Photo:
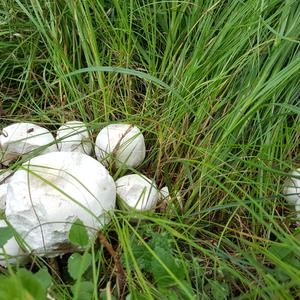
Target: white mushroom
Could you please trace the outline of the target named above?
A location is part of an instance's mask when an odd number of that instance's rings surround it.
[[[89,137],[89,133],[87,128],[83,122],[75,121],[68,121],[58,129],[56,138],[59,139],[58,144],[58,148],[60,151],[81,152],[90,155],[92,150],[92,144]]]
[[[120,178],[116,181],[117,193],[120,198],[125,202],[125,204],[132,208],[143,211],[145,210],[149,210],[155,207],[159,198],[159,194],[157,190],[156,184],[145,176],[134,174],[130,174],[132,175],[127,175]]]
[[[21,249],[16,240],[13,236],[4,244],[3,248],[0,248],[0,265],[5,267],[9,264],[14,264],[21,263],[19,264],[25,263],[27,257]],[[8,227],[5,221],[4,220],[0,220],[0,228]]]
[[[168,201],[170,197],[170,195],[169,190],[167,186],[165,186],[162,188],[161,189],[159,193],[159,200],[162,201]]]
[[[103,165],[93,158],[79,152],[53,152],[33,158],[23,165],[23,169],[17,170],[9,182],[7,192],[6,217],[15,229],[31,248],[38,254],[49,256],[54,255],[51,251],[61,249],[61,245],[68,243],[68,234],[72,223],[78,218],[89,228],[99,229],[108,221],[107,212],[115,207],[116,189],[114,181]],[[89,233],[94,235],[95,231],[91,229]]]
[[[283,194],[285,195],[286,199],[290,205],[294,205],[299,206],[300,204],[300,169],[297,169],[291,173],[291,177],[285,182],[284,187]],[[298,178],[294,177],[297,176],[298,176]],[[300,210],[300,207],[298,207],[299,208]]]
[[[56,145],[54,144],[47,146],[55,141],[51,133],[46,129],[37,125],[29,123],[16,123],[10,125],[6,127],[1,130],[0,139],[0,162],[4,165],[8,165],[12,161],[41,147],[41,153],[45,153],[54,151],[58,151]]]
[[[111,124],[102,129],[98,135],[96,139],[95,152],[98,159],[102,162],[106,164],[110,162],[114,157],[117,167],[124,165],[131,167],[135,167],[141,164],[145,157],[145,145],[144,138],[142,134],[139,129],[135,126],[130,125],[126,124]]]

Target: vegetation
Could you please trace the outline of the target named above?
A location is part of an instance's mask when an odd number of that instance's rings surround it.
[[[139,171],[154,179],[160,187],[167,185],[171,193],[171,201],[158,207],[155,212],[140,213],[117,211],[112,215],[112,222],[101,231],[96,240],[87,244],[85,254],[75,253],[58,259],[58,265],[51,260],[43,260],[33,256],[33,263],[25,268],[11,268],[3,270],[0,279],[0,299],[44,299],[47,291],[49,299],[207,299],[294,299],[300,296],[300,251],[299,230],[296,226],[295,214],[286,203],[282,194],[282,185],[290,170],[299,167],[300,89],[300,3],[296,0],[230,0],[149,1],[137,0],[61,0],[57,1],[37,0],[0,0],[0,91],[1,95],[0,110],[1,126],[17,121],[31,121],[55,131],[63,122],[74,119],[86,122],[96,135],[101,127],[111,122],[126,122],[136,124],[145,134],[148,156]],[[76,244],[78,237],[70,238]]]

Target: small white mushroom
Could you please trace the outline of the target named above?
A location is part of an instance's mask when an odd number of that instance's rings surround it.
[[[297,169],[291,173],[291,177],[286,181],[284,185],[283,194],[284,194],[286,199],[290,205],[294,205],[299,206],[300,204],[300,169]],[[295,177],[298,176],[298,178]],[[300,207],[298,207],[299,208],[300,210]]]
[[[4,165],[8,165],[12,161],[41,147],[45,149],[41,149],[41,153],[45,153],[54,151],[58,151],[56,145],[54,144],[47,146],[55,141],[51,133],[46,129],[37,125],[29,123],[17,123],[9,125],[1,130],[0,139],[0,162]]]
[[[21,263],[19,264],[25,263],[27,257],[21,249],[16,240],[13,236],[4,244],[3,248],[0,248],[0,265],[6,268],[8,264],[14,264]],[[8,227],[5,221],[4,220],[0,220],[0,228]]]
[[[61,249],[61,245],[68,243],[68,234],[73,222],[78,218],[89,228],[99,229],[108,221],[107,212],[115,207],[116,189],[114,181],[103,165],[96,160],[80,152],[53,152],[33,158],[23,165],[23,169],[17,170],[8,184],[6,207],[6,217],[15,229],[35,253],[47,256],[56,256],[51,251]],[[94,234],[95,230],[90,230],[89,234]]]
[[[142,211],[149,210],[155,207],[159,198],[159,194],[157,190],[156,184],[145,176],[134,174],[130,174],[132,175],[127,175],[120,178],[116,181],[117,193],[120,198],[125,202],[125,204],[132,208]]]
[[[168,201],[170,197],[170,195],[169,190],[167,186],[165,186],[162,188],[161,189],[159,193],[159,200],[162,201]]]
[[[111,124],[102,129],[98,135],[96,139],[95,152],[98,159],[99,160],[107,165],[113,159],[115,159],[116,165],[118,167],[122,166],[123,164],[132,167],[136,167],[142,163],[145,157],[145,145],[144,138],[142,134],[139,129],[135,126],[130,125],[126,124]]]
[[[68,121],[58,129],[56,138],[59,139],[58,144],[58,148],[60,151],[81,152],[90,155],[92,150],[92,144],[89,137],[89,133],[87,128],[83,122],[75,121]]]

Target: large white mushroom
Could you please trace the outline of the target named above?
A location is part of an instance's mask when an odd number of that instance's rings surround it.
[[[19,264],[25,263],[27,257],[22,250],[14,237],[12,237],[6,242],[2,248],[0,246],[0,265],[5,267],[9,264],[14,264],[21,263]],[[0,228],[8,227],[5,221],[1,219],[0,222]]]
[[[95,152],[98,159],[105,164],[113,160],[118,168],[124,164],[130,167],[136,167],[142,163],[145,157],[145,145],[144,138],[142,134],[139,129],[135,126],[126,124],[111,124],[102,129],[98,135],[96,139],[95,148]]]
[[[54,143],[54,138],[50,132],[46,129],[37,125],[29,123],[16,123],[8,126],[2,129],[0,133],[0,162],[4,165],[8,165],[12,161],[39,148],[41,148],[41,153],[45,153],[55,151],[57,151],[57,147]]]
[[[62,245],[68,244],[68,233],[73,222],[78,218],[89,228],[100,229],[108,219],[107,212],[115,207],[116,189],[114,181],[103,165],[96,160],[80,152],[53,152],[36,157],[24,164],[22,169],[16,171],[8,183],[6,207],[6,217],[15,229],[26,242],[32,250],[41,255],[51,256],[51,250],[60,250]],[[90,229],[90,235],[96,232]]]
[[[118,196],[125,202],[125,204],[132,208],[142,211],[149,210],[155,207],[159,198],[159,194],[155,182],[143,175],[131,174],[132,175],[127,175],[119,178],[116,182],[117,192]]]
[[[75,121],[68,121],[58,129],[56,138],[59,139],[58,144],[58,148],[60,151],[81,152],[90,155],[92,150],[92,144],[90,140],[89,133],[87,128],[83,122]]]

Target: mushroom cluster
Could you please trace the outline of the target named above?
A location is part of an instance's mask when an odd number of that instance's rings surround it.
[[[114,170],[118,168],[131,169],[140,166],[145,158],[146,151],[144,137],[137,126],[126,124],[111,124],[101,129],[93,145],[90,131],[83,122],[71,121],[64,124],[57,130],[55,138],[49,130],[40,126],[29,123],[18,123],[7,126],[0,131],[0,161],[4,169],[0,170],[0,208],[4,213],[6,219],[25,244],[28,252],[33,250],[35,254],[50,257],[61,253],[62,247],[69,243],[68,234],[73,223],[78,218],[83,222],[91,236],[110,220],[109,213],[115,209],[117,194],[121,207],[143,211],[154,209],[161,195],[154,181],[143,175],[131,174],[118,178],[115,182],[108,170]],[[13,237],[4,248],[6,255],[15,256],[22,251]],[[13,172],[7,168],[11,163],[17,170]],[[4,220],[0,220],[0,226],[4,226]],[[4,262],[3,256],[0,255],[0,262]],[[5,261],[16,262],[16,258]],[[18,164],[13,163],[18,160],[22,161]]]

